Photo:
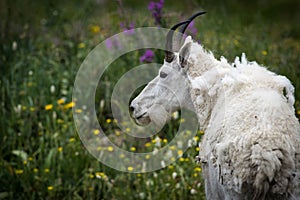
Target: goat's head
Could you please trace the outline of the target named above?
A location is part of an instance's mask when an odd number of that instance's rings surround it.
[[[158,75],[151,81],[147,85],[137,97],[131,102],[130,107],[132,115],[138,125],[148,125],[151,121],[158,125],[163,125],[171,117],[171,113],[181,108],[193,109],[193,104],[189,92],[189,82],[186,71],[188,66],[187,59],[188,59],[191,47],[191,42],[186,43],[181,47],[179,51],[174,53],[172,44],[174,31],[180,26],[185,25],[180,29],[180,33],[184,33],[190,22],[196,17],[206,12],[201,12],[194,15],[184,22],[182,22],[173,26],[167,35],[166,47],[164,63],[160,69]]]

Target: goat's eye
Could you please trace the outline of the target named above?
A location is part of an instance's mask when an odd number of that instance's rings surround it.
[[[163,78],[167,77],[168,74],[164,72],[161,71],[160,73],[160,77]]]

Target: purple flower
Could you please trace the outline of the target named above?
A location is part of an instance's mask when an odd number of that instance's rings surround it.
[[[154,54],[152,50],[146,50],[146,51],[140,58],[140,62],[152,62],[154,58]]]
[[[105,42],[107,49],[117,48],[120,49],[121,47],[121,45],[119,41],[115,38],[107,38],[109,39],[105,40]]]
[[[135,33],[134,29],[135,27],[135,23],[133,22],[130,23],[129,27],[126,26],[125,23],[121,22],[120,25],[120,27],[126,34],[131,35]]]
[[[153,18],[154,16],[155,22],[156,24],[160,26],[161,26],[162,22],[161,23],[162,17],[162,9],[164,4],[164,0],[160,0],[159,2],[155,2],[151,1],[148,5],[148,10],[151,11]]]

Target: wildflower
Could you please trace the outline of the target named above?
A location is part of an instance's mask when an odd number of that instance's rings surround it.
[[[267,56],[268,52],[265,50],[263,50],[262,53],[263,56]]]
[[[148,5],[148,10],[152,13],[152,17],[153,16],[155,20],[155,24],[159,25],[160,27],[162,24],[162,9],[164,4],[164,0],[160,0],[159,2],[155,2],[151,1]]]
[[[129,171],[133,171],[134,168],[131,166],[130,166],[126,169]]]
[[[59,147],[57,148],[58,152],[62,152],[63,151],[63,147]]]
[[[28,157],[28,160],[31,161],[34,159],[32,157]]]
[[[177,173],[175,172],[172,173],[172,177],[174,180],[177,176]]]
[[[151,145],[151,143],[147,142],[147,144],[146,142],[144,146],[146,147],[150,147]]]
[[[103,172],[96,172],[95,174],[96,178],[105,180],[109,180],[108,179],[107,175]]]
[[[90,31],[94,34],[96,34],[100,32],[100,27],[96,25],[94,25],[90,27]]]
[[[107,120],[106,118],[106,123],[108,123],[108,124],[112,122],[112,120],[108,118]]]
[[[195,177],[198,177],[198,173],[193,173],[194,178]]]
[[[120,24],[121,29],[126,33],[124,34],[130,35],[135,33],[134,29],[135,25],[134,22],[131,22],[129,26],[130,27],[126,27],[124,23],[122,21]]]
[[[194,21],[193,21],[188,25],[187,30],[190,34],[190,35],[195,36],[197,35],[197,29],[194,25]]]
[[[75,113],[82,113],[82,110],[80,109],[75,109]]]
[[[194,149],[198,152],[201,150],[199,149],[201,148],[197,147]]]
[[[35,173],[37,173],[39,171],[38,168],[34,168],[33,171]]]
[[[168,168],[170,169],[174,169],[174,166],[173,165],[169,165]]]
[[[49,173],[50,171],[50,169],[49,168],[45,168],[44,171],[45,173]]]
[[[28,162],[26,161],[28,160],[24,160],[23,163],[25,165],[27,165]]]
[[[12,50],[15,51],[17,50],[17,46],[18,46],[16,41],[13,41],[12,46]]]
[[[126,128],[125,130],[126,132],[130,132],[131,129],[130,128]]]
[[[45,106],[45,110],[51,110],[53,107],[53,105],[51,104],[49,104]]]
[[[180,162],[184,162],[186,160],[182,157],[180,157],[179,160]]]
[[[57,123],[59,124],[63,124],[64,122],[65,121],[61,119],[57,119]]]
[[[48,191],[52,191],[53,190],[53,186],[48,186],[47,189]]]
[[[106,148],[108,149],[107,150],[110,152],[111,152],[115,149],[111,146],[110,146]]]
[[[89,178],[92,179],[94,178],[94,175],[93,174],[89,174]]]
[[[163,142],[166,143],[169,141],[167,139],[163,139]]]
[[[130,151],[135,152],[136,150],[136,146],[135,148],[134,146],[130,148]]]
[[[78,44],[78,48],[81,49],[86,47],[85,43],[82,42]]]
[[[65,109],[71,108],[75,106],[75,101],[74,103],[73,101],[65,105],[64,106]]]
[[[100,130],[96,129],[94,129],[93,132],[94,135],[99,135],[100,134]]]
[[[177,148],[175,147],[177,146],[173,145],[168,148],[171,150],[175,150]]]
[[[35,109],[34,107],[30,107],[30,111],[32,112],[36,110]]]
[[[69,142],[74,142],[75,140],[74,136],[73,138],[72,136],[69,140]]]
[[[24,171],[21,169],[16,169],[15,172],[17,174],[23,174]]]
[[[197,167],[193,169],[195,170],[193,171],[197,172],[201,172],[202,171],[201,167]]]
[[[105,42],[107,49],[117,48],[119,49],[121,48],[121,44],[120,43],[116,38],[112,37],[113,38],[109,38],[105,40]]]
[[[148,153],[145,157],[147,159],[149,159],[151,157]]]
[[[55,87],[56,86],[52,85],[50,87],[50,92],[53,93],[55,92]]]
[[[60,98],[62,99],[57,100],[57,104],[59,104],[60,105],[65,103],[65,98]]]
[[[154,54],[152,50],[146,50],[146,52],[139,58],[140,60],[140,62],[152,62],[154,58]]]
[[[174,157],[171,157],[170,159],[173,163],[176,159]]]
[[[126,156],[124,154],[120,154],[119,158],[124,158]]]
[[[183,118],[182,117],[179,121],[180,123],[184,123],[186,120]]]
[[[178,150],[177,153],[178,156],[182,156],[183,152],[182,150]]]
[[[116,136],[120,136],[121,134],[122,133],[118,130],[115,130],[115,134]]]
[[[197,193],[197,191],[196,190],[192,188],[190,191],[190,192],[192,195]]]

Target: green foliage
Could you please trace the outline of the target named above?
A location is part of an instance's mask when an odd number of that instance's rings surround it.
[[[155,25],[150,13],[147,9],[147,2],[137,1],[91,1],[21,1],[11,1],[7,0],[0,3],[1,32],[0,61],[1,71],[0,94],[0,142],[0,199],[176,199],[204,199],[204,188],[200,167],[193,161],[199,149],[192,147],[179,159],[171,165],[156,172],[143,174],[121,173],[101,164],[85,150],[75,130],[71,108],[75,105],[71,98],[75,75],[83,60],[94,47],[106,38],[121,31],[118,23],[123,22],[127,27],[132,21],[138,27]],[[231,62],[244,51],[248,58],[266,66],[271,70],[288,77],[296,88],[296,113],[300,116],[300,58],[300,33],[297,25],[299,2],[275,0],[271,5],[266,0],[246,4],[236,0],[218,2],[213,4],[206,0],[194,0],[173,2],[166,0],[164,10],[164,21],[168,27],[199,10],[205,9],[208,13],[194,22],[199,32],[195,39],[200,40],[207,49],[212,50],[216,57],[223,55]],[[112,67],[104,75],[104,82],[97,91],[95,103],[99,120],[112,140],[119,142],[120,131],[112,118],[110,108],[110,98],[114,85],[120,76],[129,69],[139,64],[139,58],[144,51],[137,51],[123,56],[111,65],[125,66],[121,68]],[[122,148],[133,151],[151,151],[155,148],[156,141],[154,137],[147,140],[137,142],[129,140],[122,144]],[[162,144],[166,145],[176,131],[179,119],[174,118],[159,135]],[[162,52],[155,50],[155,61],[162,62]],[[203,133],[198,133],[194,140],[199,141]]]

